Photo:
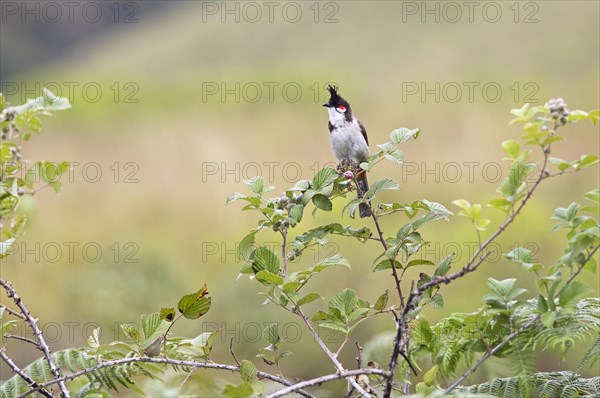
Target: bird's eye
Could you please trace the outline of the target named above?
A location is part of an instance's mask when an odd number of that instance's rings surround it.
[[[339,105],[337,108],[338,110],[343,112],[344,111],[347,109],[342,105]]]

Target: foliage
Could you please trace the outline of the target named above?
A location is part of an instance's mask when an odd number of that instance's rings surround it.
[[[220,394],[231,397],[267,396],[276,397],[296,392],[311,398],[310,387],[343,377],[349,384],[348,396],[389,396],[414,393],[423,396],[479,394],[497,396],[570,396],[598,394],[599,378],[584,379],[576,372],[538,373],[532,360],[539,350],[557,351],[563,359],[573,347],[595,341],[581,361],[580,367],[597,364],[599,352],[600,302],[581,280],[586,273],[596,273],[600,230],[598,222],[599,189],[584,194],[587,206],[575,202],[555,210],[551,218],[557,222],[551,232],[565,235],[564,254],[550,264],[539,263],[528,248],[518,247],[504,254],[506,260],[524,268],[536,283],[535,291],[528,291],[518,279],[488,279],[488,293],[480,299],[480,307],[432,322],[422,314],[425,307],[436,309],[444,306],[443,286],[478,270],[488,260],[490,244],[506,231],[523,210],[538,186],[554,177],[581,171],[598,164],[598,154],[584,154],[571,162],[550,156],[553,146],[563,140],[562,127],[585,120],[597,123],[600,112],[569,111],[561,98],[536,107],[526,106],[513,110],[514,122],[524,125],[521,139],[502,142],[508,173],[487,206],[461,198],[450,202],[459,209],[456,216],[466,218],[473,228],[479,243],[474,255],[463,264],[457,264],[452,254],[436,264],[424,258],[422,250],[428,243],[423,226],[449,220],[454,215],[445,205],[424,199],[401,202],[381,202],[400,186],[389,177],[374,181],[363,196],[344,201],[340,215],[353,218],[360,204],[368,205],[372,214],[369,226],[351,227],[336,221],[305,230],[300,228],[308,213],[318,220],[321,212],[329,212],[358,186],[354,176],[342,167],[320,169],[311,180],[301,180],[278,196],[268,196],[272,190],[260,175],[245,182],[249,193],[232,193],[226,203],[243,202],[242,211],[258,215],[257,225],[241,240],[237,253],[243,261],[238,278],[250,278],[264,298],[264,304],[297,316],[335,368],[335,373],[303,381],[284,378],[280,365],[292,357],[276,319],[262,331],[266,345],[255,355],[271,373],[261,371],[253,361],[237,358],[231,344],[229,348],[235,364],[221,364],[211,361],[211,353],[218,331],[201,334],[191,339],[171,335],[172,326],[183,317],[195,323],[209,311],[212,303],[206,285],[180,299],[176,306],[163,308],[158,312],[141,316],[140,323],[120,325],[127,340],[102,343],[97,329],[88,341],[88,347],[64,350],[38,360],[0,386],[1,396],[14,396],[58,384],[59,378],[52,372],[51,363],[55,361],[70,389],[80,395],[108,395],[121,387],[142,391],[134,377],[157,378],[167,366],[190,375],[195,368],[221,369],[239,373],[239,383],[224,385]],[[40,129],[34,115],[67,106],[62,100],[56,99],[57,106],[38,99],[23,106],[3,109],[2,120],[7,133],[2,142],[2,161],[11,166],[2,176],[2,220],[12,227],[2,238],[1,254],[5,256],[22,223],[16,213],[20,196],[37,191],[31,183],[38,175],[47,186],[59,189],[55,177],[69,169],[67,164],[52,165],[42,162],[26,170],[10,139],[29,139],[27,131]],[[325,274],[331,278],[352,265],[350,259],[338,254],[313,262],[295,262],[293,271],[289,262],[303,257],[307,248],[344,237],[360,244],[374,243],[372,271],[389,273],[389,281],[375,297],[363,297],[350,286],[326,298],[311,282]],[[357,342],[357,365],[342,364],[338,358],[360,324],[382,315],[394,321],[393,338],[373,337],[373,341]],[[386,160],[395,165],[405,162],[401,144],[420,135],[420,130],[403,128],[393,131],[386,142],[366,162],[350,167],[370,171]],[[461,384],[492,356],[509,364],[515,376],[461,388]],[[387,344],[391,356],[388,364],[378,364],[370,355],[382,344]],[[336,347],[326,345],[317,331],[327,329],[343,337]],[[260,242],[263,237],[274,233],[282,242],[278,249]],[[505,220],[499,225],[493,225],[485,211],[500,211]],[[391,234],[381,231],[380,219],[391,218],[396,226]],[[416,266],[420,272],[417,280],[407,280],[405,272]],[[265,379],[279,384],[277,392],[266,394]],[[0,323],[4,330],[24,318]]]

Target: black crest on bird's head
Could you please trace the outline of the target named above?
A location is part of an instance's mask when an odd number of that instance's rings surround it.
[[[329,100],[324,106],[332,107],[336,108],[340,106],[341,105],[350,112],[350,106],[348,102],[343,98],[339,95],[338,88],[337,86],[333,85],[328,85],[327,90],[328,90],[330,94],[330,98]]]

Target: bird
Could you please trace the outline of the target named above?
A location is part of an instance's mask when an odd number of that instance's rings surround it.
[[[330,95],[329,101],[322,105],[328,109],[329,117],[328,127],[330,135],[330,141],[333,152],[335,156],[340,162],[345,163],[349,162],[357,169],[359,164],[368,160],[369,154],[368,139],[366,130],[362,123],[354,116],[350,104],[343,98],[339,95],[338,86],[328,85],[327,89]],[[368,191],[368,185],[366,171],[360,169],[356,174],[358,197],[362,198],[364,194]],[[371,213],[368,203],[359,203],[359,214],[361,218],[370,217]]]

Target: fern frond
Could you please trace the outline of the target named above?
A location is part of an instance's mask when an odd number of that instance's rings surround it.
[[[590,379],[582,378],[578,374],[571,372],[541,372],[526,376],[528,385],[528,388],[533,387],[539,397],[544,398],[590,397],[595,397],[600,396],[600,377],[588,378]],[[480,384],[467,387],[459,387],[456,391],[466,393],[482,393],[489,394],[496,397],[504,397],[508,398],[517,397],[534,396],[531,391],[527,391],[522,389],[523,383],[518,381],[522,377],[497,378],[485,383]]]
[[[151,378],[156,378],[156,373],[163,371],[159,367],[153,364],[139,363],[128,363],[116,366],[103,368],[79,377],[87,379],[88,383],[77,392],[77,396],[109,396],[108,391],[112,390],[118,392],[118,386],[141,391],[134,381],[134,377],[141,375]],[[82,370],[92,368],[102,362],[134,355],[134,353],[125,354],[116,350],[107,350],[100,356],[90,355],[87,349],[69,349],[58,351],[52,354],[53,361],[65,372],[72,373]],[[44,358],[39,358],[22,370],[34,380],[40,384],[54,379],[47,362]],[[0,398],[9,398],[16,397],[30,390],[30,386],[19,376],[15,375],[0,385]]]

